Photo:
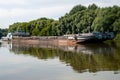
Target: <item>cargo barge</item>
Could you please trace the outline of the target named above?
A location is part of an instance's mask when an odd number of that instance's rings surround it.
[[[105,33],[95,32],[97,33],[88,33],[78,34],[74,34],[59,36],[33,36],[29,37],[17,36],[12,36],[12,39],[11,37],[6,40],[8,40],[13,39],[10,41],[14,42],[18,42],[27,43],[31,44],[31,43],[35,44],[44,43],[52,44],[67,45],[65,44],[69,45],[67,44],[73,45],[71,44],[85,43],[89,42],[89,43],[93,42],[91,43],[96,42],[103,42],[104,41],[113,39],[115,36],[113,32]]]

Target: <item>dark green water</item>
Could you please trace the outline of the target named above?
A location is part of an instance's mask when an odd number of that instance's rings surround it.
[[[0,46],[0,80],[119,80],[120,78],[120,43],[118,42],[110,42],[108,43],[84,44],[73,46],[56,46],[44,44],[40,45],[31,45],[23,44],[1,43]]]

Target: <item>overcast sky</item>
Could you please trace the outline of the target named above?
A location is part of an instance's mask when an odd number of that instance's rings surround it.
[[[66,13],[68,13],[72,8],[74,6],[78,4],[85,5],[83,6],[88,6],[90,4],[94,3],[101,7],[117,5],[120,6],[120,0],[0,0],[0,28],[8,28],[9,26],[10,25],[16,22],[26,22],[36,19],[43,17],[51,18],[56,19],[58,19]]]

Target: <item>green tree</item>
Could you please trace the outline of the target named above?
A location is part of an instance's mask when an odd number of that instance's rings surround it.
[[[85,10],[86,8],[86,7],[81,5],[77,5],[75,6],[74,6],[72,10],[71,10],[69,14],[72,15],[79,11]]]

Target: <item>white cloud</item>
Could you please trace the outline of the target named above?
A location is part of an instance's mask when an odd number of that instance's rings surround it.
[[[78,0],[0,0],[0,28],[4,28],[9,26],[9,25],[19,21],[28,21],[36,19],[41,17],[45,17],[57,19],[61,16],[63,16],[65,13],[69,12],[72,7],[78,4],[81,4],[87,6],[90,4],[94,3],[98,5],[99,6],[105,6],[120,5],[120,1],[116,0],[98,0],[100,1],[96,0],[83,0],[85,1],[81,0],[82,1]]]
[[[16,8],[7,10],[3,9],[0,9],[0,16],[3,20],[1,21],[4,22],[3,24],[5,27],[4,23],[5,25],[5,22],[11,24],[15,22],[24,21],[28,21],[42,17],[45,17],[57,19],[61,16],[62,16],[72,8],[71,5],[65,5],[63,6],[49,7],[43,7],[35,9],[26,9],[28,10],[21,8]]]

